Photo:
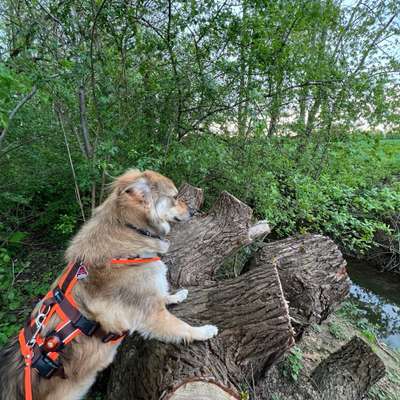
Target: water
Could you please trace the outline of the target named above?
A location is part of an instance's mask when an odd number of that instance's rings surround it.
[[[351,297],[364,312],[366,319],[377,327],[377,336],[390,347],[396,349],[400,349],[400,276],[388,273],[381,273],[375,268],[364,263],[354,262],[348,262],[348,271],[352,284],[350,292]]]

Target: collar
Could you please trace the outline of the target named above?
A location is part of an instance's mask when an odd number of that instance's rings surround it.
[[[152,234],[150,231],[143,229],[137,227],[129,223],[124,224],[129,228],[145,236],[156,239],[160,240],[164,240],[158,235]]]

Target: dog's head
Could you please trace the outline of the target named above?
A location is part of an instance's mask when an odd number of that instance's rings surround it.
[[[169,223],[185,221],[189,220],[193,214],[193,210],[184,202],[176,198],[178,191],[172,181],[168,178],[154,171],[147,171],[129,170],[117,179],[114,184],[114,192],[117,197],[119,212],[125,223],[130,223],[152,231],[163,236],[169,233],[170,227]]]

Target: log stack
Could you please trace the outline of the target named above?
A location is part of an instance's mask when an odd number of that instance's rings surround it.
[[[300,337],[309,324],[322,322],[348,294],[349,284],[343,257],[337,247],[330,239],[317,235],[302,236],[262,245],[249,262],[241,275],[223,280],[216,279],[216,272],[228,257],[242,248],[267,235],[270,231],[268,224],[264,222],[252,223],[252,209],[227,192],[223,192],[208,213],[199,213],[188,223],[175,226],[169,238],[171,242],[170,250],[164,260],[169,265],[169,279],[172,287],[176,289],[184,287],[189,290],[189,297],[184,303],[172,306],[173,314],[194,325],[215,324],[219,329],[218,336],[206,342],[198,342],[187,345],[166,344],[153,340],[143,340],[136,334],[125,341],[112,367],[108,384],[107,400],[135,399],[140,400],[204,400],[208,399],[223,400],[239,399],[242,386],[247,384],[256,385],[266,372]],[[202,190],[184,184],[179,193],[192,207],[199,209],[203,200]]]

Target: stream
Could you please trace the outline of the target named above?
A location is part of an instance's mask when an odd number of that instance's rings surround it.
[[[377,336],[390,347],[394,349],[400,350],[400,276],[387,273],[381,273],[375,268],[365,263],[349,261],[347,269],[352,283],[350,294],[351,298],[364,313],[364,317],[371,323],[375,325],[377,330]]]

